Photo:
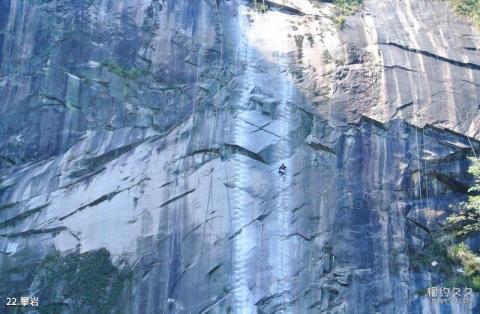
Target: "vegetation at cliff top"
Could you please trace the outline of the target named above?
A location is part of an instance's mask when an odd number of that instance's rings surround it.
[[[335,14],[332,18],[332,20],[337,27],[338,29],[342,29],[345,25],[346,20],[345,16],[351,15],[356,12],[359,8],[363,1],[364,0],[332,0],[333,4],[336,6],[336,10]]]
[[[364,0],[333,0],[333,4],[335,4],[337,8],[341,11],[342,14],[346,15],[350,15],[354,13],[359,8],[363,1]]]
[[[455,12],[459,15],[467,17],[476,27],[480,28],[480,0],[448,0],[451,4]],[[359,8],[363,1],[364,0],[335,0],[331,1],[337,6],[338,12],[333,18],[334,23],[336,24],[338,28],[342,28],[345,23],[345,17],[354,13]]]
[[[476,26],[480,28],[480,0],[449,0],[449,1],[452,5],[455,11],[456,12],[460,15],[464,16],[470,19],[474,24]]]

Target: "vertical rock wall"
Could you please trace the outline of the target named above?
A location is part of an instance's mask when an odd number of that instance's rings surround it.
[[[422,1],[401,5],[394,1],[366,1],[365,9],[349,19],[341,32],[332,24],[332,5],[304,0],[270,3],[270,10],[261,14],[244,1],[51,1],[6,1],[0,4],[1,55],[0,102],[3,118],[0,128],[1,175],[0,180],[0,296],[40,294],[42,310],[69,313],[99,312],[157,313],[475,313],[476,300],[466,306],[434,306],[417,291],[432,284],[435,272],[415,269],[412,264],[413,253],[423,250],[436,216],[440,223],[452,206],[465,199],[467,156],[480,147],[478,142],[444,128],[476,136],[475,108],[476,94],[463,89],[442,108],[425,90],[451,86],[458,76],[476,75],[474,55],[442,55],[451,45],[423,47],[428,42],[414,38],[406,20],[412,19],[425,5],[434,12],[417,20],[418,25],[429,25],[440,13],[460,24],[444,6]],[[52,269],[63,269],[65,261],[76,260],[64,279],[74,283],[85,274],[85,265],[99,257],[109,273],[97,302],[89,305],[85,286],[73,293],[59,279],[45,292],[45,284]],[[456,115],[447,114],[457,110],[470,117],[460,126]],[[276,170],[283,161],[287,166],[287,175],[281,178]],[[422,77],[420,86],[411,80]]]

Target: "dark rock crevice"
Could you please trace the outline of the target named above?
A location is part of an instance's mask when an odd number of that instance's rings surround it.
[[[59,226],[59,227],[46,228],[38,229],[30,229],[26,231],[18,232],[14,232],[10,233],[0,234],[0,237],[10,238],[25,237],[42,234],[53,233],[59,233],[60,231],[67,230],[67,228],[63,226]]]
[[[409,46],[394,42],[381,42],[377,45],[386,45],[396,47],[405,51],[418,54],[431,58],[433,58],[439,61],[444,62],[460,67],[472,70],[480,71],[480,65],[475,63],[459,61],[459,60],[452,59],[433,53],[429,51],[419,49],[410,47]]]
[[[174,202],[192,193],[196,190],[196,187],[185,192],[171,198],[160,205],[159,207],[163,207],[169,205],[169,204]]]

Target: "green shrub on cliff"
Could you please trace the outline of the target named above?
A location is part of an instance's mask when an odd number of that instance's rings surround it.
[[[470,158],[472,163],[467,172],[472,175],[474,179],[474,184],[469,190],[469,194],[468,200],[460,205],[460,209],[458,213],[452,215],[448,218],[448,222],[451,229],[453,229],[458,236],[462,238],[480,232],[480,158]]]
[[[467,287],[471,288],[475,291],[480,291],[480,257],[474,253],[463,243],[456,244],[450,234],[440,232],[440,234],[432,235],[428,241],[424,249],[420,251],[414,250],[409,252],[410,267],[416,271],[427,271],[434,272],[440,275],[432,284],[434,285],[448,287]],[[417,294],[422,295],[425,293],[425,289],[420,289]],[[435,261],[437,263],[435,267],[431,263]]]
[[[449,256],[453,261],[462,266],[465,276],[467,280],[467,285],[476,291],[480,291],[480,256],[474,253],[463,243],[459,243],[450,248],[449,252]]]
[[[356,12],[359,8],[363,1],[364,0],[333,0],[332,2],[335,6],[335,11],[334,16],[331,17],[332,22],[335,24],[338,29],[342,29],[345,25],[346,21],[345,16],[351,15]]]
[[[448,228],[453,231],[457,238],[461,240],[467,237],[480,233],[480,158],[470,158],[471,162],[468,173],[472,175],[474,180],[474,184],[469,190],[468,200],[460,205],[459,211],[448,218]],[[476,253],[471,251],[463,241],[451,247],[450,247],[448,255],[454,262],[462,266],[467,280],[470,287],[477,291],[480,291],[480,256]]]
[[[361,0],[333,0],[333,2],[343,15],[350,15],[354,13],[359,8],[363,1]]]
[[[434,282],[435,285],[440,285],[448,287],[467,287],[471,288],[475,291],[480,291],[480,257],[478,252],[473,252],[463,241],[468,237],[480,233],[480,158],[471,158],[471,165],[468,170],[468,173],[473,176],[474,181],[472,186],[469,190],[469,196],[467,201],[460,204],[458,212],[450,216],[447,220],[447,224],[446,228],[430,233],[425,247],[421,251],[417,250],[409,251],[410,265],[414,270],[421,271],[428,270],[433,271],[440,275],[439,282]],[[431,265],[434,260],[438,264],[435,266]],[[421,288],[419,294],[425,293]]]
[[[118,76],[124,79],[129,80],[134,80],[138,78],[142,75],[142,73],[139,69],[132,67],[129,68],[125,67],[114,61],[109,60],[102,63],[102,66],[106,67],[109,71]]]
[[[460,243],[455,245],[450,249],[449,253],[451,257],[457,262],[461,262],[464,267],[467,274],[476,274],[474,273],[480,274],[480,257],[475,254],[463,243]]]
[[[478,27],[480,27],[480,0],[449,0],[452,4],[455,11],[459,14],[463,16],[467,17]]]

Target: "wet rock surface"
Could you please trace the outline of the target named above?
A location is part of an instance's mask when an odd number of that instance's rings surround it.
[[[475,313],[478,309],[476,299],[469,305],[434,305],[417,292],[431,284],[433,271],[418,270],[411,266],[412,248],[421,252],[427,235],[440,227],[454,206],[465,199],[470,180],[465,174],[472,150],[478,151],[478,64],[474,30],[442,4],[432,1],[366,1],[364,8],[348,19],[342,31],[332,23],[333,5],[316,1],[269,1],[270,10],[261,14],[244,1],[56,1],[0,2],[0,104],[2,112],[0,127],[0,297],[41,294],[41,310],[55,309],[63,313],[86,313],[96,309],[119,313],[407,313]],[[52,293],[39,292],[51,269],[62,269],[69,258],[77,261],[64,279],[75,283],[93,257],[99,256],[107,271],[100,287],[108,292],[95,302],[97,309],[78,300],[91,300],[86,288],[73,295],[59,279]],[[276,171],[283,161],[287,166],[287,176],[280,177]]]

